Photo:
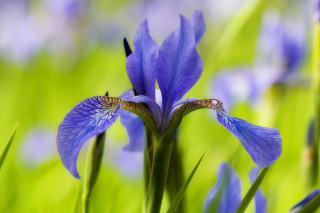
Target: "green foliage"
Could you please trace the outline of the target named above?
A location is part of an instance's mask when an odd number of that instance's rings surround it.
[[[239,206],[236,211],[236,213],[244,213],[247,208],[249,204],[253,198],[256,192],[259,188],[267,173],[270,167],[266,167],[268,168],[264,168],[255,181],[241,202]]]
[[[84,182],[82,198],[82,212],[84,213],[88,213],[89,211],[89,200],[93,189],[97,180],[99,173],[100,170],[104,147],[106,135],[106,132],[102,132],[104,133],[99,134],[92,143],[90,147],[87,159],[87,163],[86,168]]]
[[[201,162],[204,155],[205,154],[203,154],[198,162],[194,168],[185,182],[179,192],[174,200],[171,205],[167,212],[168,213],[172,213],[176,212],[177,208],[178,208],[181,201],[184,196],[187,189],[197,169]]]
[[[18,123],[17,123],[14,128],[13,132],[7,143],[5,148],[2,153],[0,157],[0,171],[1,169],[3,164],[6,158],[8,152],[10,148],[15,135],[17,129]]]
[[[302,208],[300,212],[299,210],[299,213],[311,213],[315,212],[319,209],[320,205],[320,194],[317,194],[303,209]]]

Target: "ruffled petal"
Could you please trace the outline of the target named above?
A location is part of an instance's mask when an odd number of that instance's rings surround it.
[[[228,114],[221,108],[217,108],[217,118],[220,123],[238,138],[244,147],[250,155],[255,163],[260,167],[267,167],[271,165],[280,157],[282,150],[281,141],[282,141],[279,130],[275,128],[268,128],[254,125],[246,121],[232,116]]]
[[[159,50],[156,68],[156,73],[157,79],[162,95],[162,106],[164,118],[168,118],[173,104],[182,98],[185,93],[188,92],[197,81],[201,75],[203,68],[203,63],[200,56],[198,54],[196,49],[194,32],[190,23],[186,18],[180,15],[180,20],[181,20],[179,28],[164,41]],[[167,121],[162,123],[166,126]]]
[[[195,40],[195,44],[198,45],[206,29],[206,25],[205,24],[203,15],[201,11],[199,10],[195,10],[192,16],[189,20],[190,23],[194,31]]]
[[[77,158],[81,148],[86,141],[94,136],[99,134],[107,130],[116,120],[119,114],[121,108],[121,104],[111,98],[105,98],[102,96],[95,96],[86,99],[74,107],[65,117],[59,126],[58,130],[57,139],[57,146],[62,162],[72,175],[77,178],[80,178],[76,166]]]
[[[262,192],[260,188],[259,188],[256,193],[254,197],[255,201],[255,212],[258,213],[266,213],[267,207],[266,199]],[[260,168],[259,167],[255,167],[250,171],[249,175],[251,184],[253,184],[257,178],[258,177]]]
[[[148,96],[153,100],[155,100],[155,89],[156,77],[155,72],[156,58],[156,54],[158,50],[158,46],[149,35],[148,22],[147,20],[144,20],[138,28],[134,36],[134,41],[133,39],[134,46],[134,50],[132,54],[127,57],[126,64],[126,68],[128,76],[133,86],[137,91],[140,95],[144,95]]]
[[[241,182],[239,177],[235,170],[228,163],[224,162],[219,167],[217,171],[218,181],[211,189],[205,200],[204,205],[204,212],[207,213],[212,212],[215,203],[218,202],[217,208],[215,212],[220,213],[234,213],[240,204],[241,202]]]

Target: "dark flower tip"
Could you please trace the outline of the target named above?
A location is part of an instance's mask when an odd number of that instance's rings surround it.
[[[132,51],[129,44],[128,43],[126,38],[123,39],[124,47],[126,56],[127,58],[130,54],[131,56]]]

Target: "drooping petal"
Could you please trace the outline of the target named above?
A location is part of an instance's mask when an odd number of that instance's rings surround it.
[[[316,195],[320,193],[320,189],[316,188],[315,190],[308,195],[302,200],[293,207],[292,208],[289,213],[296,213],[300,212],[300,210],[308,204]]]
[[[169,114],[172,106],[176,101],[180,100],[187,91],[189,91],[199,78],[203,69],[203,63],[197,52],[195,42],[194,32],[188,20],[180,14],[180,20],[181,20],[179,28],[164,41],[159,50],[156,67],[156,73],[157,79],[162,95],[162,102],[163,116],[166,118]]]
[[[57,138],[57,145],[59,154],[64,165],[74,177],[80,178],[76,166],[77,157],[83,144],[89,139],[107,130],[114,122],[117,118],[121,109],[123,109],[134,113],[139,116],[152,131],[158,131],[155,121],[151,112],[146,108],[140,104],[129,101],[125,101],[119,98],[102,96],[95,96],[86,99],[74,107],[65,117],[59,126]]]
[[[256,193],[254,197],[255,201],[255,212],[258,213],[266,213],[267,206],[266,199],[262,192],[260,188],[259,188]],[[250,171],[249,175],[251,184],[253,184],[257,178],[258,177],[260,168],[259,167],[255,167]]]
[[[234,213],[241,202],[241,184],[240,179],[238,175],[234,169],[228,163],[224,162],[219,167],[217,171],[218,181],[211,189],[205,200],[203,209],[205,213],[212,212],[214,206],[217,202],[216,210],[214,212],[221,213]]]
[[[128,111],[121,111],[120,114],[120,119],[122,124],[126,129],[129,139],[129,141],[127,145],[123,147],[124,150],[129,151],[143,151],[144,149],[145,137],[144,138],[145,133],[144,126],[143,122],[140,117],[139,117],[133,113]],[[135,97],[132,89],[130,89],[120,95],[119,97],[124,100],[130,101],[132,97]]]
[[[178,115],[182,112],[184,117],[191,112],[200,109],[204,108],[215,109],[216,111],[218,121],[232,133],[238,138],[244,147],[248,152],[256,164],[260,167],[267,167],[274,163],[274,161],[280,157],[282,150],[281,142],[281,138],[279,130],[274,128],[268,128],[254,125],[246,121],[232,116],[228,114],[224,111],[222,102],[216,99],[205,99],[201,100],[197,100],[188,102],[187,106],[183,105],[178,108],[172,115],[168,123],[168,128],[179,117]]]
[[[96,96],[85,99],[77,105],[68,113],[59,126],[58,130],[57,141],[57,145],[59,154],[64,165],[69,171],[71,174],[77,178],[81,178],[80,177],[77,171],[76,164],[77,158],[81,148],[86,141],[94,136],[99,134],[105,131],[114,123],[118,116],[121,106],[119,102],[108,101],[108,99],[102,98],[104,96]]]
[[[206,29],[206,25],[205,24],[203,15],[201,11],[199,10],[195,10],[192,16],[189,20],[190,23],[194,31],[195,41],[196,46],[197,46],[201,39]]]
[[[275,128],[268,128],[254,125],[246,121],[232,116],[228,114],[221,108],[217,108],[217,117],[218,121],[234,135],[238,138],[253,160],[258,166],[263,167],[267,167],[271,165],[280,157],[282,150],[281,142],[281,138],[279,130]]]
[[[148,22],[147,20],[144,20],[138,28],[134,36],[133,40],[134,46],[134,50],[132,54],[127,57],[126,64],[126,68],[128,76],[133,86],[137,91],[140,95],[144,95],[148,96],[153,100],[155,100],[155,90],[156,76],[155,72],[156,58],[156,54],[158,50],[158,46],[149,35]]]

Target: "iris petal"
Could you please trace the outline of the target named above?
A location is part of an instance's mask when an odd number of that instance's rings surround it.
[[[148,106],[148,107],[155,117],[157,124],[159,125],[161,121],[161,109],[159,105],[153,100],[150,97],[142,95],[138,95],[140,96],[134,96],[130,98],[130,101],[137,102],[135,103],[140,103],[142,102],[147,104]]]
[[[145,132],[144,125],[142,121],[138,116],[131,112],[125,111],[121,111],[120,114],[120,119],[122,124],[126,129],[128,134],[129,140],[128,144],[122,148],[125,150],[128,151],[143,151],[144,149],[145,137]]]
[[[198,54],[196,49],[194,32],[190,23],[186,18],[180,15],[180,20],[181,20],[179,28],[174,32],[164,41],[159,50],[156,66],[156,76],[162,95],[162,101],[163,115],[165,118],[169,116],[172,105],[177,101],[181,99],[186,92],[188,92],[201,76],[203,68],[203,63],[200,56]],[[164,124],[166,125],[167,120]]]
[[[216,213],[234,213],[241,202],[241,184],[240,179],[238,175],[234,169],[228,163],[224,162],[219,167],[217,171],[218,181],[211,189],[205,200],[204,205],[204,212],[207,213],[212,212],[215,203],[218,202],[217,209]]]
[[[134,50],[132,54],[127,58],[126,63],[126,68],[128,76],[133,86],[137,91],[140,95],[144,95],[148,96],[153,100],[155,100],[155,89],[156,77],[155,73],[156,57],[156,53],[159,47],[158,46],[149,35],[148,22],[147,20],[144,20],[138,28],[134,36],[133,40],[134,46]]]
[[[256,193],[254,197],[255,201],[255,212],[258,213],[266,213],[267,206],[266,201],[266,199],[262,192],[260,188],[259,188]],[[259,167],[255,167],[250,171],[249,175],[251,184],[253,184],[257,178],[258,177],[260,168]]]
[[[217,109],[217,118],[220,123],[238,138],[244,147],[250,155],[256,164],[260,167],[267,167],[273,164],[280,156],[282,151],[281,142],[281,138],[279,130],[274,128],[268,128],[254,125],[246,121],[229,115],[222,109]]]
[[[203,15],[201,11],[199,10],[195,10],[192,16],[189,20],[190,23],[194,31],[195,40],[195,44],[198,45],[206,29],[206,25],[205,24]]]
[[[140,117],[139,117],[133,113],[128,111],[120,111],[120,117],[121,123],[126,129],[129,139],[129,141],[127,145],[123,147],[124,150],[129,151],[143,151],[144,149],[145,138],[144,137],[145,133],[144,126],[143,122]],[[119,96],[121,99],[129,101],[133,97],[135,97],[132,89],[130,89],[125,92]]]
[[[57,138],[57,145],[60,156],[64,165],[74,177],[80,178],[76,166],[77,157],[83,144],[89,139],[107,130],[116,120],[119,114],[120,110],[126,110],[139,116],[146,125],[154,132],[159,132],[154,118],[151,112],[147,108],[140,104],[130,101],[126,101],[117,97],[95,96],[86,99],[75,106],[65,117],[59,126]]]
[[[107,130],[116,120],[119,114],[121,106],[119,102],[114,102],[109,98],[107,99],[102,96],[96,96],[85,99],[77,105],[68,113],[59,126],[58,130],[57,141],[57,145],[59,154],[64,165],[69,171],[71,174],[77,178],[80,178],[76,166],[77,158],[81,148],[86,141],[94,136],[99,134]]]

